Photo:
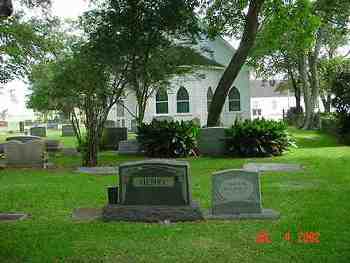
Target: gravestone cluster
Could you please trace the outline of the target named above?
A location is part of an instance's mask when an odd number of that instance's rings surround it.
[[[103,210],[103,218],[108,221],[132,221],[155,222],[166,220],[171,222],[182,221],[191,221],[207,219],[222,219],[226,220],[247,219],[279,219],[279,213],[273,210],[262,208],[259,172],[255,171],[237,170],[238,169],[220,171],[213,174],[212,179],[212,207],[205,217],[196,203],[192,201],[190,173],[189,165],[186,161],[160,160],[155,159],[151,160],[127,163],[119,166],[119,186],[108,188],[108,197],[109,203]]]

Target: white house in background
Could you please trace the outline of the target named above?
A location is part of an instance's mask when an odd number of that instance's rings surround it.
[[[250,80],[251,104],[251,119],[262,118],[275,120],[279,120],[283,119],[283,110],[286,114],[289,108],[296,106],[296,100],[293,92],[287,91],[279,92],[281,91],[275,91],[281,81],[281,80]],[[324,107],[321,99],[319,96],[318,101],[314,112],[324,112]],[[301,97],[301,107],[305,109],[303,97]]]
[[[145,114],[144,122],[150,123],[153,119],[159,117],[171,117],[177,120],[191,120],[195,118],[199,119],[202,126],[206,124],[209,106],[216,88],[225,68],[230,61],[235,51],[233,47],[225,40],[220,37],[212,41],[207,39],[203,40],[199,43],[201,50],[210,50],[210,52],[203,52],[202,55],[214,61],[221,66],[202,66],[197,68],[196,73],[204,76],[204,79],[192,76],[182,77],[177,77],[172,80],[170,87],[167,92],[159,92],[155,94],[149,99]],[[251,115],[249,79],[250,79],[250,67],[244,66],[232,86],[228,97],[225,103],[223,111],[221,115],[221,122],[223,126],[230,126],[236,118],[250,119]],[[116,121],[117,126],[132,129],[135,127],[136,122],[133,116],[137,115],[137,106],[135,94],[129,92],[123,100],[124,107],[121,105],[116,105],[111,111],[108,119]]]
[[[272,80],[250,80],[251,104],[251,118],[263,118],[268,119],[279,120],[283,118],[283,111],[287,112],[289,108],[296,106],[296,101],[293,93],[286,91],[280,92],[275,90],[277,87],[280,81]]]

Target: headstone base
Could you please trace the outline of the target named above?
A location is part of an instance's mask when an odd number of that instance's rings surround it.
[[[250,213],[230,214],[223,214],[217,215],[210,212],[206,215],[205,214],[205,219],[210,220],[232,220],[251,219],[259,219],[274,220],[279,219],[280,215],[280,213],[271,209],[262,209],[261,213]]]
[[[194,203],[192,205],[184,206],[138,206],[116,205],[108,205],[103,208],[103,219],[106,221],[123,221],[140,222],[157,223],[161,221],[170,220],[168,221],[173,222],[196,221],[203,220],[204,218],[198,204]]]

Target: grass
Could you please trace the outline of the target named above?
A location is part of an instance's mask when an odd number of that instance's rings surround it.
[[[55,170],[9,169],[0,171],[0,211],[25,211],[32,215],[31,219],[14,223],[0,223],[0,262],[242,262],[350,262],[349,240],[350,236],[350,147],[339,145],[334,138],[319,133],[293,130],[300,147],[292,150],[283,156],[273,158],[257,159],[203,158],[197,159],[189,158],[191,169],[193,198],[199,201],[203,209],[209,208],[211,200],[211,173],[219,170],[242,167],[243,164],[251,161],[301,163],[304,167],[303,172],[283,173],[265,173],[261,178],[263,206],[281,212],[281,218],[276,221],[251,220],[247,221],[215,221],[195,223],[180,223],[168,225],[135,223],[73,222],[70,217],[73,209],[79,207],[102,207],[106,202],[106,187],[116,184],[116,176],[92,176],[74,173],[72,169],[80,163],[79,158],[66,158],[59,156],[52,160],[61,167]],[[122,162],[142,158],[121,156],[111,152],[101,153],[100,159],[101,165],[116,165]],[[320,232],[320,244],[306,244],[297,241],[301,232]],[[268,231],[272,244],[256,244],[256,234],[263,230]],[[287,232],[291,233],[292,242],[283,240],[283,235]]]

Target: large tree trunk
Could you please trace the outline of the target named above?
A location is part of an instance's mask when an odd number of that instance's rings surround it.
[[[325,113],[330,113],[331,111],[331,95],[327,92],[322,92],[320,96],[322,101],[322,105],[323,103]],[[325,93],[327,94],[324,94]]]
[[[220,80],[218,85],[215,91],[211,104],[208,115],[207,126],[212,127],[218,126],[221,113],[227,96],[234,81],[238,75],[244,64],[248,56],[251,49],[254,45],[259,24],[258,17],[259,19],[259,13],[264,2],[264,0],[251,0],[246,18],[246,22],[241,42],[237,51],[234,55]]]
[[[292,82],[294,94],[296,101],[296,106],[297,112],[301,113],[303,112],[301,104],[301,90],[297,82],[293,72],[290,68],[288,71],[288,73],[290,78]]]
[[[137,100],[138,104],[137,108],[138,106],[137,122],[139,126],[143,123],[144,117],[145,116],[146,104],[144,100],[146,98],[140,98],[138,99]]]
[[[304,129],[310,127],[312,123],[313,115],[311,92],[308,80],[308,78],[307,73],[308,75],[307,66],[307,59],[306,55],[303,51],[301,54],[300,52],[299,65],[300,78],[301,80],[304,100],[305,108],[305,117],[303,127]]]
[[[303,129],[312,129],[316,128],[315,125],[314,118],[315,114],[314,114],[316,106],[318,106],[319,91],[319,87],[318,64],[318,59],[321,47],[322,32],[320,28],[317,34],[317,37],[315,47],[313,51],[314,52],[310,52],[308,58],[310,74],[310,91],[308,100],[309,106],[308,113],[306,116],[305,123],[304,121]]]
[[[92,167],[97,166],[98,162],[98,155],[99,143],[98,132],[92,126],[89,131],[87,133],[87,146],[84,161],[84,166]]]

